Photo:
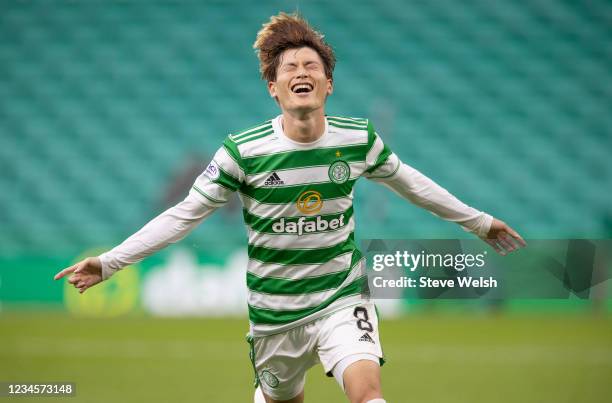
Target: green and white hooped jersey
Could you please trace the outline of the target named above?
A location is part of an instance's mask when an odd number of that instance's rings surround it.
[[[353,190],[356,180],[363,176],[374,179],[394,176],[400,165],[400,160],[385,146],[367,119],[326,116],[325,133],[317,141],[305,144],[292,141],[282,132],[281,115],[254,127],[228,136],[202,175],[197,178],[192,190],[204,203],[216,207],[224,205],[232,193],[238,191],[243,205],[243,213],[248,235],[248,253],[249,259],[246,277],[248,289],[248,308],[252,335],[257,336],[278,333],[300,325],[362,300],[362,291],[367,288],[364,258],[354,242]]]

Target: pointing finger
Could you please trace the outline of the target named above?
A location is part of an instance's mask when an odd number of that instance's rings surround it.
[[[54,276],[54,280],[57,280],[62,278],[66,275],[70,273],[74,272],[78,265],[79,264],[76,264],[66,268],[59,272]]]

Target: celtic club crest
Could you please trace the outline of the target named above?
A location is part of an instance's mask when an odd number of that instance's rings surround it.
[[[344,161],[338,160],[331,164],[328,173],[331,181],[337,184],[343,184],[349,179],[350,175],[350,168],[348,164]]]
[[[269,386],[272,388],[276,388],[279,384],[279,380],[271,371],[266,369],[261,372],[260,376],[263,381]]]

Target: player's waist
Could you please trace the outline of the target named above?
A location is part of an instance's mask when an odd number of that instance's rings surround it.
[[[274,329],[295,322],[301,323],[307,318],[320,311],[327,312],[330,306],[334,306],[340,301],[354,296],[367,294],[367,279],[365,271],[365,261],[357,251],[351,258],[351,262],[356,261],[351,266],[345,269],[317,276],[298,278],[260,277],[249,272],[247,276],[249,316],[252,324]]]
[[[328,306],[309,315],[297,320],[280,324],[255,323],[250,317],[250,335],[253,337],[261,337],[281,333],[297,327],[302,326],[311,322],[330,315],[342,309],[352,306],[362,304],[370,298],[365,294],[357,293],[336,300]]]

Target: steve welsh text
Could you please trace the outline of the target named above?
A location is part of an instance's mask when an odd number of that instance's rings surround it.
[[[417,279],[404,276],[397,279],[388,279],[378,276],[373,278],[372,285],[377,288],[453,288],[457,287],[462,288],[498,288],[497,280],[490,276],[488,278],[480,276],[481,277],[459,277],[451,279],[436,279],[426,276],[422,276]]]

